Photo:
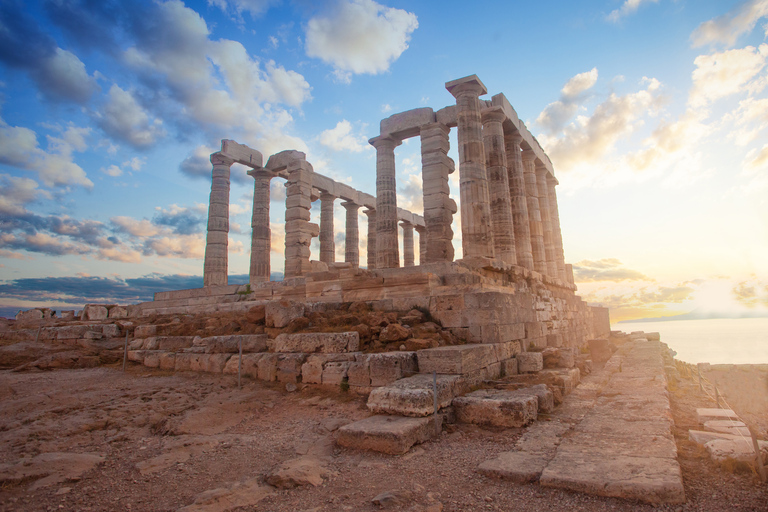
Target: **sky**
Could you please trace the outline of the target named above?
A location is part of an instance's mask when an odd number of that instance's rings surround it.
[[[611,308],[611,320],[669,316],[695,311],[734,315],[768,313],[768,0],[605,0],[558,2],[485,1],[261,0],[154,1],[66,0],[1,0],[0,5],[0,315],[12,316],[24,308],[80,309],[88,301],[126,304],[152,299],[152,292],[201,286],[212,154],[226,137],[248,145],[266,156],[288,149],[303,150],[316,171],[368,193],[375,193],[375,151],[366,141],[379,134],[378,121],[399,112],[428,106],[436,110],[455,103],[443,84],[475,73],[489,89],[485,100],[502,91],[551,158],[560,184],[557,190],[566,261],[573,264],[580,296]],[[237,163],[232,169],[229,256],[230,283],[247,283],[253,181]],[[399,206],[421,213],[420,146],[411,138],[396,149]],[[282,271],[285,188],[281,179],[272,180],[272,271]],[[337,260],[344,260],[344,208],[335,203]],[[360,213],[361,262],[365,262],[367,218]],[[454,220],[456,258],[461,257],[460,218]],[[451,156],[458,161],[455,130],[451,130]],[[452,196],[457,197],[459,169],[451,177]],[[319,222],[319,201],[311,212]]]

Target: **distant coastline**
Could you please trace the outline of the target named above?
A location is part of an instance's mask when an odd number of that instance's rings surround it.
[[[715,312],[703,312],[695,310],[688,313],[673,316],[659,317],[625,320],[615,322],[616,324],[629,323],[637,323],[660,322],[686,320],[730,319],[761,318],[768,318],[768,311],[764,312],[747,312],[736,315],[732,314],[726,314]]]

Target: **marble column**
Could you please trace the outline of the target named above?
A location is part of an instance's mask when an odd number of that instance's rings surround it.
[[[486,94],[487,90],[476,75],[446,83],[446,89],[456,98],[459,154],[460,190],[460,198],[463,258],[480,257],[492,258],[494,254],[493,234],[491,227],[490,201],[485,164],[485,153],[481,131],[480,106],[479,95]]]
[[[310,222],[310,216],[313,170],[311,164],[303,160],[295,159],[287,165],[288,179],[286,203],[285,226],[285,277],[288,278],[301,276],[310,270],[310,246],[312,238],[319,235],[319,225]]]
[[[320,231],[319,239],[320,249],[320,261],[330,265],[335,262],[334,219],[334,201],[336,197],[326,192],[322,192],[320,196],[321,206]]]
[[[419,236],[419,265],[422,265],[426,263],[427,245],[427,230],[425,226],[417,225],[416,224],[415,229]]]
[[[520,144],[523,137],[516,131],[505,135],[505,148],[507,156],[508,176],[515,240],[515,244],[517,264],[530,270],[534,270],[530,233],[529,213],[527,204],[523,162]]]
[[[567,277],[565,268],[564,253],[557,198],[555,186],[559,183],[554,176],[548,175],[547,182],[549,189],[549,197],[550,215],[555,246],[555,259],[557,266],[558,276],[562,281],[567,281]]]
[[[532,252],[534,264],[534,270],[542,274],[547,274],[546,255],[544,245],[543,229],[541,219],[538,197],[538,191],[535,167],[535,153],[532,149],[527,149],[522,152],[522,156],[526,189],[526,196],[528,211]]]
[[[249,280],[252,285],[261,282],[270,281],[271,232],[270,225],[270,181],[275,176],[272,172],[261,169],[248,170],[248,174],[254,178],[254,187],[252,221],[251,223],[252,235]]]
[[[485,149],[487,178],[490,198],[491,224],[493,232],[494,248],[495,257],[509,264],[517,264],[512,212],[503,129],[502,124],[506,117],[501,107],[492,107],[483,110],[481,116],[483,127],[483,138]]]
[[[228,247],[229,213],[230,167],[235,161],[219,153],[213,153],[210,158],[212,165],[212,183],[209,204],[206,245],[204,261],[204,287],[228,285]]]
[[[397,214],[395,160],[394,148],[401,144],[401,141],[390,137],[379,136],[368,141],[377,149],[377,172],[376,189],[377,233],[376,268],[392,268],[399,267],[398,223]]]
[[[399,224],[403,229],[403,250],[404,266],[409,267],[414,266],[414,245],[413,226],[410,222],[404,221]]]
[[[431,123],[421,127],[420,131],[422,162],[422,173],[425,232],[420,234],[420,245],[423,238],[427,248],[425,254],[421,255],[420,264],[441,261],[454,261],[454,249],[452,241],[454,234],[452,230],[453,214],[457,213],[457,206],[454,200],[450,198],[449,175],[455,171],[454,161],[446,155],[450,148],[449,137],[449,129],[446,125],[439,123]]]
[[[359,233],[358,212],[360,205],[350,201],[341,203],[346,210],[345,262],[350,263],[356,268],[359,267]]]
[[[547,271],[546,274],[552,278],[557,278],[558,275],[555,257],[555,247],[550,216],[549,193],[549,188],[547,184],[547,178],[548,170],[542,166],[536,166],[536,174],[540,213],[542,224]]]
[[[376,231],[377,213],[375,209],[368,208],[362,212],[367,216],[368,220],[367,243],[367,268],[370,270],[376,268],[376,248],[377,244],[376,235]]]

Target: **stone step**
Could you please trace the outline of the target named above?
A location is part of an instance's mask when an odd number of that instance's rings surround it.
[[[704,422],[704,429],[713,432],[718,432],[736,435],[741,435],[749,438],[751,435],[750,431],[746,424],[740,421],[730,420],[712,420]]]
[[[437,420],[433,417],[421,417],[417,418],[391,415],[376,415],[341,427],[338,432],[337,444],[344,447],[363,450],[369,450],[389,454],[404,454],[414,445],[424,442],[437,435],[442,427],[442,416],[437,414]]]
[[[313,353],[319,352],[324,353],[336,353],[355,352],[359,350],[359,333],[355,331],[350,332],[334,333],[305,333],[287,334],[285,333],[278,335],[274,342],[274,352]]]
[[[524,427],[537,420],[539,396],[533,392],[489,389],[475,391],[464,396],[455,398],[452,403],[454,407],[457,421],[467,423],[505,427]],[[546,390],[549,396],[549,401],[552,402],[552,393]]]
[[[702,425],[707,421],[716,420],[731,420],[740,421],[738,415],[733,411],[729,409],[707,408],[697,408],[696,411],[698,423]]]
[[[372,412],[379,414],[390,414],[417,417],[427,416],[434,413],[433,375],[418,374],[397,381],[390,385],[373,389],[370,394],[367,405]],[[454,398],[469,392],[469,382],[460,375],[437,375],[436,380],[438,409],[449,406]]]
[[[469,344],[439,347],[417,351],[418,364],[421,373],[430,373],[435,372],[439,374],[467,375],[514,357],[520,350],[518,342],[513,341],[490,344]]]

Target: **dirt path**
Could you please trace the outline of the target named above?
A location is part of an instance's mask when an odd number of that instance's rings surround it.
[[[467,425],[450,425],[438,441],[425,443],[401,457],[339,449],[332,443],[335,430],[342,424],[369,416],[363,398],[307,388],[290,393],[282,387],[247,380],[239,391],[235,379],[219,375],[171,374],[133,366],[125,374],[112,367],[32,373],[0,372],[0,510],[174,511],[199,501],[191,510],[221,510],[221,502],[248,504],[234,510],[285,511],[371,511],[381,509],[371,501],[384,492],[384,507],[393,510],[434,511],[483,510],[496,511],[551,510],[660,510],[648,505],[490,479],[477,473],[478,465],[500,451],[511,449],[523,429],[489,430]],[[682,381],[670,394],[677,424],[675,431],[688,501],[685,505],[661,510],[766,510],[768,491],[749,473],[732,473],[716,467],[697,446],[687,441],[687,429],[694,420],[695,406],[710,405],[690,382]],[[265,484],[264,477],[286,461],[306,461],[309,478],[322,478],[320,485],[280,489]],[[40,458],[40,454],[56,454],[56,461]],[[216,493],[200,494],[216,488]]]

